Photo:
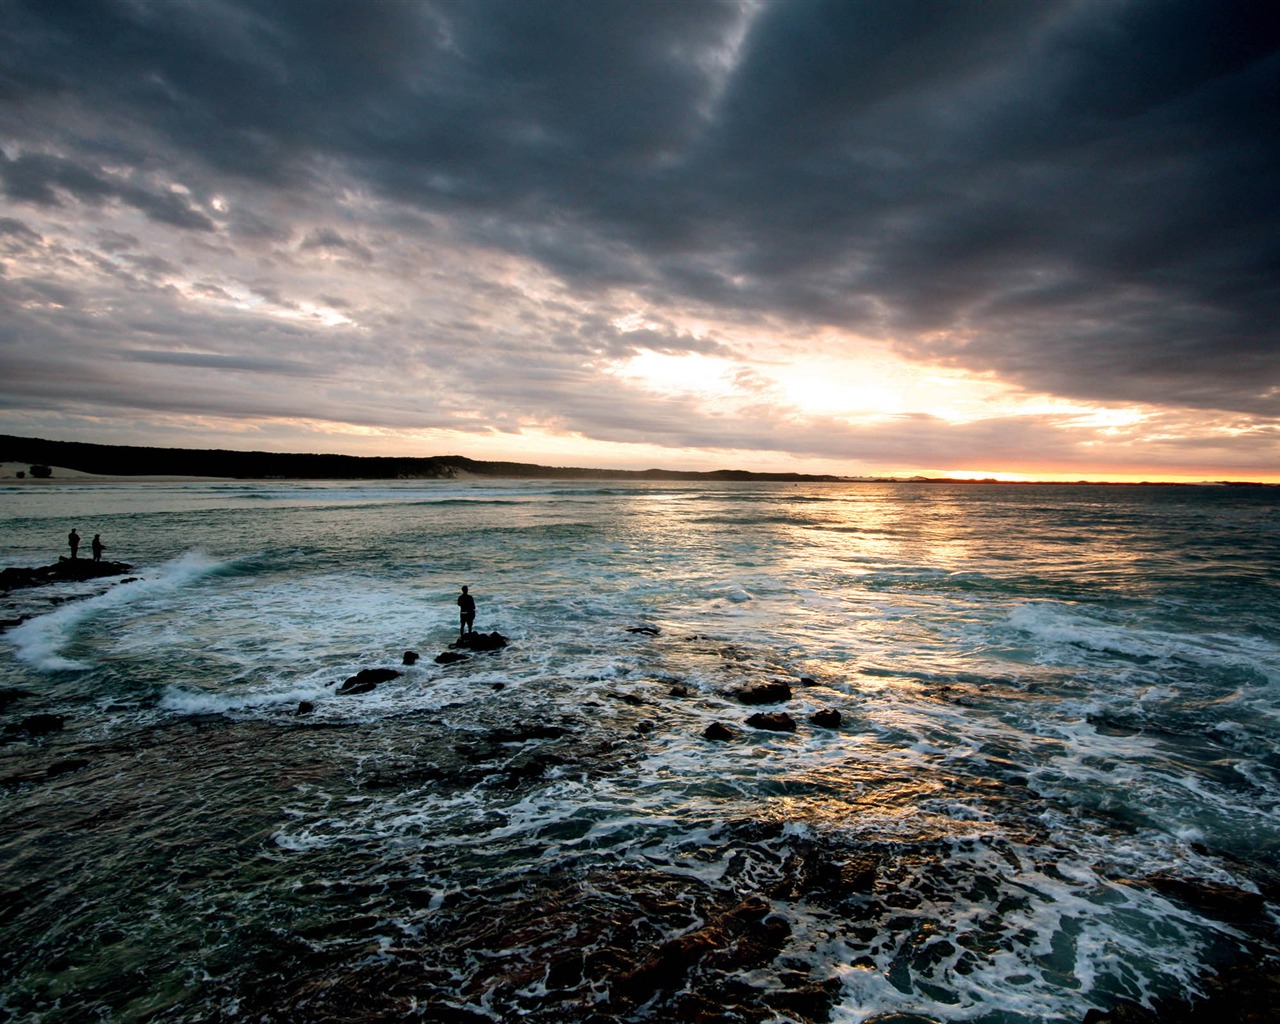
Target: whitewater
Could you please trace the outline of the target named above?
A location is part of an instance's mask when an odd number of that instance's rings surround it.
[[[1280,868],[1280,489],[1258,487],[517,481],[259,482],[15,484],[0,488],[0,566],[39,566],[55,561],[72,526],[132,566],[129,577],[15,590],[0,597],[0,885],[3,889],[0,1016],[23,1021],[506,1021],[1081,1022],[1089,1010],[1197,997],[1215,976],[1275,953]],[[507,637],[505,649],[438,664],[457,637],[459,587],[477,598],[476,629]],[[400,673],[363,694],[338,693],[342,681],[369,667]],[[742,691],[780,681],[790,699],[748,706]],[[792,732],[748,725],[755,713],[789,716]],[[34,729],[39,716],[59,716],[61,728]]]

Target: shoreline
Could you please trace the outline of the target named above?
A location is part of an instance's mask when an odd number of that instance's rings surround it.
[[[928,840],[883,847],[844,843],[832,836],[787,843],[779,826],[729,819],[730,841],[744,857],[768,842],[791,854],[786,863],[758,860],[760,892],[749,894],[653,866],[602,875],[602,865],[581,864],[559,875],[528,875],[524,884],[506,884],[489,899],[474,899],[481,875],[463,873],[459,893],[429,907],[410,887],[389,883],[369,907],[338,888],[311,890],[306,919],[335,949],[326,959],[307,956],[303,947],[262,940],[237,945],[215,987],[219,997],[243,1000],[254,1010],[332,1024],[343,1019],[342,1004],[359,998],[375,1017],[407,1013],[406,990],[442,1012],[458,1010],[458,1000],[423,970],[443,962],[467,978],[465,1008],[482,988],[503,1008],[537,1021],[589,1019],[578,1012],[591,991],[608,994],[595,1010],[622,1018],[651,1000],[668,1020],[693,1022],[723,1006],[725,978],[744,965],[777,972],[775,985],[732,988],[729,1006],[743,1021],[764,1022],[781,1010],[808,1024],[830,1021],[845,992],[833,978],[776,970],[776,961],[793,951],[786,907],[821,906],[845,931],[869,928],[899,943],[908,930],[872,913],[904,866],[916,868],[941,891],[949,882],[942,853]],[[283,709],[272,720],[240,721],[219,713],[192,716],[112,739],[85,736],[74,720],[2,749],[0,785],[11,797],[3,816],[11,822],[38,809],[64,826],[80,819],[79,806],[106,806],[126,795],[164,790],[166,799],[126,803],[126,822],[139,833],[157,828],[144,814],[160,812],[158,840],[178,852],[178,865],[129,879],[123,900],[168,898],[183,867],[208,898],[225,894],[214,878],[214,865],[235,860],[245,843],[271,848],[280,827],[280,807],[298,800],[298,781],[355,799],[402,796],[426,787],[441,795],[480,789],[530,794],[564,763],[608,774],[643,756],[644,740],[631,723],[642,711],[619,702],[606,729],[594,733],[581,721],[549,728],[513,721],[511,707],[499,704],[479,710],[466,742],[428,710],[409,717],[416,728],[370,758],[367,744],[376,727],[353,721],[315,722]],[[1195,988],[1157,997],[1149,1007],[1117,997],[1080,1010],[1073,1024],[1190,1024],[1208,1018],[1262,1024],[1280,993],[1280,966],[1266,928],[1258,922],[1232,922],[1244,935],[1236,953],[1199,963]],[[205,790],[198,784],[211,760],[233,765],[211,795],[216,804],[241,816],[237,834],[219,836],[194,850],[175,838]],[[433,928],[406,937],[377,964],[362,962],[371,919],[431,921]],[[124,855],[92,829],[78,828],[60,857],[98,865]],[[387,877],[457,870],[455,862],[410,848],[391,857]],[[280,859],[273,899],[291,934],[303,930],[297,906],[280,893],[297,875]],[[319,847],[309,856],[323,859],[329,877],[348,879],[355,869],[340,847]],[[129,940],[169,945],[184,934],[172,916]],[[532,954],[515,942],[494,948],[491,921],[497,914],[532,943]],[[101,901],[116,899],[109,870],[97,865],[84,877]],[[570,908],[589,899],[596,925],[571,929]],[[15,716],[36,711],[28,693],[10,693]],[[557,981],[533,997],[521,985],[540,976]],[[260,753],[273,751],[275,775],[265,779]],[[166,955],[161,969],[179,973],[183,958]],[[937,947],[959,942],[955,932],[939,932]],[[264,958],[280,969],[263,973],[255,966]],[[660,919],[661,929],[635,908],[643,906]],[[695,897],[699,913],[691,915],[681,903]],[[30,911],[14,927],[34,928]],[[650,944],[625,944],[639,931]],[[194,986],[183,998],[199,1001]]]
[[[51,477],[33,477],[30,472],[31,463],[6,462],[0,464],[0,485],[33,485],[123,483],[176,483],[233,482],[236,478],[187,475],[112,475],[90,473],[59,466],[48,467],[53,471]],[[19,471],[26,476],[18,477]]]
[[[450,475],[345,476],[269,475],[129,474],[102,474],[49,465],[50,477],[34,477],[30,474],[31,462],[0,462],[0,486],[95,485],[99,484],[314,483],[368,484],[426,482],[439,483],[477,482],[506,480],[531,481],[678,483],[684,482],[731,483],[855,484],[1001,486],[1017,488],[1033,487],[1198,488],[1232,489],[1245,488],[1271,489],[1280,485],[1256,481],[1205,481],[1199,482],[1161,481],[1124,482],[1106,481],[1012,481],[993,479],[862,477],[840,478],[782,476],[732,471],[687,474],[677,471],[615,471],[565,470],[561,476],[553,467],[541,472],[477,472],[457,467]]]
[[[540,465],[532,463],[476,460],[460,455],[406,456],[356,456],[328,453],[298,453],[131,446],[59,441],[0,434],[1,466],[7,468],[0,480],[8,480],[8,472],[28,472],[32,466],[61,467],[62,480],[125,481],[194,481],[225,480],[348,481],[493,479],[724,482],[939,484],[1041,486],[1206,487],[1280,487],[1280,483],[1246,479],[1152,480],[1003,480],[993,477],[845,475],[722,469],[703,471],[652,468],[634,470]]]

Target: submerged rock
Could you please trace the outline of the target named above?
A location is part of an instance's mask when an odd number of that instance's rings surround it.
[[[1108,1010],[1090,1009],[1083,1018],[1083,1024],[1161,1024],[1160,1016],[1138,1004],[1127,1001],[1120,1001]]]
[[[86,559],[72,559],[61,557],[58,562],[47,566],[30,568],[12,567],[0,570],[0,590],[4,591],[71,581],[81,582],[93,579],[124,575],[133,568],[127,563]]]
[[[91,762],[88,758],[80,757],[74,757],[53,762],[45,769],[46,778],[53,778],[81,770],[89,766]]]
[[[739,702],[749,705],[759,705],[785,702],[791,699],[792,693],[790,686],[786,682],[774,680],[770,682],[742,688],[736,690],[731,693]]]
[[[777,713],[758,713],[751,716],[745,721],[747,725],[758,729],[777,732],[795,732],[797,727],[793,718],[784,712]]]
[[[634,968],[618,975],[612,988],[624,999],[637,1004],[645,1003],[660,991],[678,991],[702,961],[715,957],[728,963],[752,967],[769,962],[780,953],[790,929],[782,919],[770,919],[768,903],[759,897],[751,897],[729,912],[708,921],[703,926],[665,942]]]
[[[719,722],[715,722],[707,726],[703,733],[705,739],[719,741],[725,741],[733,739],[737,734],[727,726]]]
[[[1183,878],[1172,874],[1161,872],[1146,877],[1144,881],[1158,892],[1176,899],[1220,921],[1240,925],[1245,925],[1263,920],[1267,909],[1266,899],[1262,894],[1207,880]]]
[[[450,649],[462,649],[474,651],[492,651],[501,649],[508,645],[509,640],[498,632],[487,633],[468,633],[450,645]]]
[[[534,721],[516,728],[498,727],[487,730],[483,738],[492,743],[523,743],[530,740],[547,739],[559,739],[569,732],[564,726],[546,724]]]
[[[51,713],[40,713],[25,717],[16,727],[11,727],[14,731],[21,732],[31,735],[44,735],[63,730],[65,723],[65,716]]]
[[[315,707],[314,702],[304,700],[299,703],[294,715],[300,716],[309,714],[313,712]]]
[[[66,718],[62,715],[49,713],[40,713],[27,716],[18,722],[8,724],[3,731],[4,742],[48,735],[63,730]]]
[[[1156,999],[1151,1010],[1125,1000],[1106,1010],[1090,1009],[1083,1019],[1083,1024],[1203,1024],[1229,1021],[1233,1024],[1274,1024],[1277,1018],[1276,1007],[1280,1005],[1280,963],[1273,957],[1252,955],[1200,980],[1201,993],[1194,997]]]
[[[0,710],[4,709],[11,703],[25,699],[33,695],[32,691],[11,687],[0,687]]]
[[[468,660],[468,655],[453,651],[445,651],[436,656],[434,660],[436,664],[451,664]]]
[[[809,721],[813,724],[823,728],[832,729],[838,729],[841,724],[841,715],[839,711],[832,709],[823,709],[816,712],[810,716]]]
[[[655,637],[660,635],[661,630],[657,627],[647,625],[628,627],[627,632],[634,634],[641,634]]]
[[[403,653],[402,664],[406,666],[412,666],[416,664],[419,659],[419,655],[416,651],[408,650]]]
[[[380,683],[399,677],[402,674],[394,669],[366,669],[347,679],[343,682],[336,692],[342,694],[358,694],[371,691]]]

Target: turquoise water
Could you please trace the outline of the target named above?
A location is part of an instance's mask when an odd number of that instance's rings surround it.
[[[1273,938],[1275,919],[1225,920],[1156,879],[1269,893],[1279,867],[1280,491],[1264,488],[936,485],[507,483],[22,485],[0,489],[0,565],[49,564],[73,525],[134,566],[135,583],[104,581],[11,592],[1,604],[0,671],[8,726],[42,711],[66,716],[63,731],[5,736],[1,885],[20,897],[6,916],[0,1008],[21,1020],[691,1020],[700,1000],[737,1020],[809,1020],[1078,1021],[1089,1008],[1196,992],[1205,973]],[[769,950],[702,959],[656,986],[636,981],[636,961],[747,901],[762,901]],[[460,584],[478,598],[477,630],[502,632],[510,647],[445,667],[432,659],[455,638]],[[734,690],[778,678],[791,683],[794,734],[753,730]],[[402,671],[369,694],[338,695],[334,684],[369,666]],[[841,713],[836,730],[808,721],[820,709]],[[727,743],[702,737],[716,721],[735,731]]]

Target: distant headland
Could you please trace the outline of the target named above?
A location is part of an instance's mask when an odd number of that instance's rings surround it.
[[[736,470],[702,472],[654,469],[637,471],[567,467],[551,467],[527,463],[480,461],[461,456],[390,457],[279,453],[105,445],[0,435],[0,463],[18,463],[30,466],[39,478],[43,468],[58,467],[102,477],[202,477],[240,479],[348,480],[491,478],[839,482],[848,478],[832,475],[810,475],[794,473],[760,473]]]
[[[1000,480],[940,477],[864,477],[737,470],[693,471],[659,469],[631,470],[573,467],[554,467],[525,463],[476,460],[462,456],[390,457],[303,453],[281,453],[110,445],[0,435],[0,463],[25,467],[14,474],[33,479],[62,479],[50,467],[97,477],[132,478],[215,478],[245,480],[441,480],[469,478],[666,481],[840,483],[862,482],[988,484],[1007,483]],[[1220,486],[1275,486],[1245,482],[1212,481]]]

